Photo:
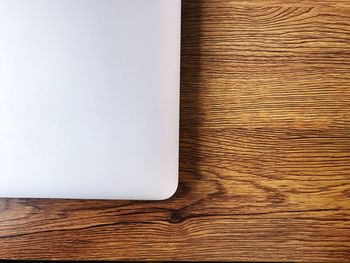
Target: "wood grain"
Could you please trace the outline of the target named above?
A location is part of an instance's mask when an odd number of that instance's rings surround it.
[[[313,261],[350,262],[350,0],[312,0],[251,0],[226,1],[210,0],[195,1],[189,0],[183,3],[183,23],[181,157],[180,186],[178,192],[171,200],[163,202],[132,202],[4,199],[0,201],[0,259],[52,259],[73,260],[86,259],[127,260]]]

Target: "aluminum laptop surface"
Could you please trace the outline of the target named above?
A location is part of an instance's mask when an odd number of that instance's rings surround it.
[[[175,192],[178,182],[180,46],[180,22],[181,4],[179,0],[0,0],[0,197],[107,199],[159,200],[168,198]]]

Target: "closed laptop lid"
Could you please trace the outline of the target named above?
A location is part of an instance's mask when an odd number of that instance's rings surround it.
[[[0,197],[104,199],[124,199],[157,200],[169,198],[175,191],[178,183],[179,92],[180,58],[180,0],[0,0]]]

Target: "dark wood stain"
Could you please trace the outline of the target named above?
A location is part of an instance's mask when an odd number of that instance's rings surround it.
[[[312,0],[257,0],[225,1],[213,0],[187,1],[183,2],[183,16],[180,186],[177,194],[169,201],[153,202],[1,199],[0,204],[0,259],[123,260],[288,261],[350,261],[350,0]]]

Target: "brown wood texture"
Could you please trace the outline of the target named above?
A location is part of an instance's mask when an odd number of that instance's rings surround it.
[[[0,259],[37,259],[180,260],[281,261],[317,261],[350,262],[350,1],[314,0],[297,1],[287,0],[249,0],[228,1],[208,0],[198,1],[188,0],[183,2],[183,23],[180,187],[176,195],[168,201],[156,202],[82,201],[54,200],[19,200],[1,199],[0,204]]]

